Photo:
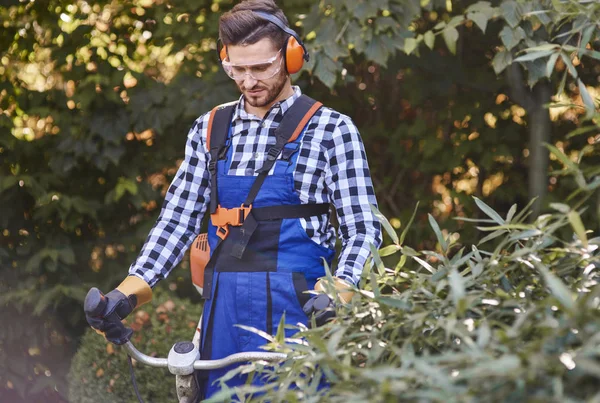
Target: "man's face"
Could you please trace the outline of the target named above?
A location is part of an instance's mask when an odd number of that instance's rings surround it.
[[[273,103],[282,91],[288,79],[283,62],[283,56],[269,38],[264,38],[254,44],[244,45],[232,45],[228,46],[228,61],[237,66],[241,66],[237,70],[242,73],[240,78],[235,80],[246,101],[250,105],[258,108],[267,106]],[[270,78],[258,80],[253,76],[252,71],[258,71],[262,68],[272,68],[274,72],[278,69],[277,73]],[[271,67],[261,65],[261,62],[267,61],[276,57]],[[247,74],[243,74],[244,70]]]

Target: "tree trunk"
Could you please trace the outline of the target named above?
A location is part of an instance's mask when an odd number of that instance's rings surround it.
[[[529,117],[529,162],[529,175],[528,180],[529,198],[538,197],[533,207],[533,217],[539,216],[543,201],[547,193],[548,177],[549,150],[543,144],[550,142],[551,123],[548,109],[546,105],[550,102],[552,95],[550,85],[546,80],[535,85],[532,91],[532,102],[528,111]]]
[[[521,67],[514,62],[506,71],[510,96],[527,111],[529,134],[529,156],[528,187],[529,199],[538,198],[532,207],[532,219],[536,218],[540,212],[543,200],[547,193],[549,152],[543,143],[550,141],[551,124],[549,112],[546,105],[551,101],[552,91],[550,84],[547,80],[540,81],[531,90],[527,87]]]

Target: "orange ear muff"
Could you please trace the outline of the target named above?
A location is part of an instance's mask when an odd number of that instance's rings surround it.
[[[219,53],[219,57],[221,62],[227,59],[227,50],[226,46],[224,46],[220,49]]]
[[[302,46],[294,36],[290,36],[286,45],[285,49],[285,53],[286,69],[289,74],[294,74],[300,71],[303,65],[304,61],[304,50]]]

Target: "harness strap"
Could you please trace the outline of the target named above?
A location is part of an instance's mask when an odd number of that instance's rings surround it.
[[[211,299],[212,281],[215,262],[222,243],[229,233],[228,225],[241,226],[240,235],[232,249],[231,256],[241,259],[252,235],[258,227],[258,221],[273,220],[291,218],[307,218],[313,216],[325,214],[329,211],[329,203],[315,204],[287,205],[252,208],[253,203],[269,172],[282,152],[286,143],[295,141],[302,132],[307,124],[322,104],[305,95],[301,95],[293,104],[284,115],[280,124],[275,131],[276,141],[274,145],[269,148],[266,161],[258,171],[258,175],[253,184],[246,199],[240,208],[228,209],[220,207],[218,200],[217,177],[217,162],[224,152],[235,104],[222,105],[213,109],[209,120],[207,140],[211,158],[209,169],[211,176],[211,197],[210,208],[212,224],[216,226],[219,239],[205,270],[205,282],[203,290],[203,298]],[[286,160],[292,157],[289,152],[281,157]]]
[[[266,160],[262,167],[257,171],[259,174],[252,186],[247,197],[242,206],[247,207],[252,205],[269,172],[275,163],[282,151],[286,143],[295,141],[304,129],[306,125],[322,104],[307,96],[301,95],[293,104],[284,115],[282,121],[275,130],[276,142],[268,151]],[[245,218],[240,235],[236,243],[232,248],[231,255],[236,258],[241,259],[246,248],[252,236],[258,225],[256,217],[251,210],[249,215]],[[311,205],[298,205],[300,214],[303,207],[307,212]]]
[[[216,212],[218,205],[217,166],[218,160],[223,157],[224,153],[226,140],[228,135],[230,123],[235,109],[236,103],[230,103],[215,107],[210,113],[207,131],[207,149],[209,150],[211,159],[208,166],[209,172],[211,176],[211,189],[210,212],[212,215]]]

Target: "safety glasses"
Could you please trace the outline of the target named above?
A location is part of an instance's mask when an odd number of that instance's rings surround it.
[[[223,68],[227,75],[234,80],[243,80],[247,74],[252,78],[259,81],[268,79],[273,77],[281,70],[282,58],[279,58],[281,51],[280,49],[274,56],[264,61],[261,61],[249,64],[240,64],[232,63],[227,60],[223,60],[222,63]]]

